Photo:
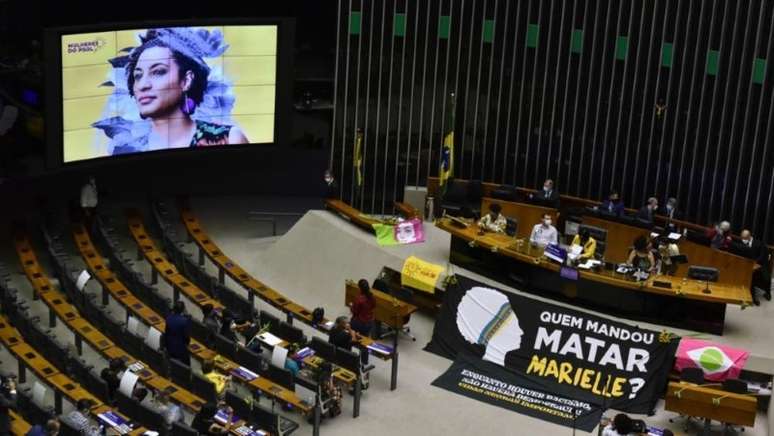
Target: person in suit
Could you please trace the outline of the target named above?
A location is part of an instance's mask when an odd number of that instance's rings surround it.
[[[658,208],[658,200],[654,197],[650,197],[647,202],[646,205],[639,209],[636,215],[637,219],[645,223],[652,224],[654,217]]]
[[[771,299],[771,280],[769,254],[768,247],[764,243],[757,239],[753,238],[751,231],[745,228],[740,235],[740,243],[742,246],[742,253],[747,257],[755,260],[756,266],[753,275],[753,281],[751,290],[753,301],[758,306],[760,303],[755,290],[755,286],[761,288],[764,292],[765,297],[769,302]]]
[[[657,213],[665,217],[670,221],[677,219],[677,220],[681,219],[681,215],[677,208],[678,203],[676,197],[669,197],[664,205],[659,208]]]
[[[619,217],[623,215],[625,210],[624,205],[620,198],[618,191],[612,190],[609,194],[608,198],[599,206],[598,210],[612,214]]]
[[[535,202],[539,203],[547,207],[559,209],[560,197],[559,191],[555,187],[552,179],[545,179],[542,191],[530,194],[529,198]]]
[[[731,234],[731,226],[729,221],[722,221],[717,224],[711,229],[707,231],[706,236],[710,242],[710,246],[715,249],[727,250],[730,246],[732,241]]]
[[[177,360],[186,365],[190,366],[190,353],[188,349],[190,342],[190,322],[185,313],[185,304],[181,301],[174,302],[172,313],[165,319],[166,327],[164,337],[163,345],[166,350],[169,357]]]

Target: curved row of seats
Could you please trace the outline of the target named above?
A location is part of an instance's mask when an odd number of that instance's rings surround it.
[[[269,332],[283,340],[279,345],[286,348],[290,343],[300,347],[306,346],[313,350],[315,354],[304,358],[303,362],[307,367],[318,368],[326,361],[334,365],[333,377],[340,382],[353,388],[353,416],[358,417],[361,395],[359,381],[370,368],[362,368],[360,357],[351,351],[335,347],[317,337],[308,342],[301,330],[261,309],[259,318],[261,325],[269,327]],[[246,299],[227,286],[219,283],[201,267],[193,263],[191,258],[173,238],[174,232],[169,224],[161,215],[168,215],[159,202],[152,202],[150,206],[153,218],[152,223],[168,256],[179,270],[186,270],[186,277],[195,278],[191,280],[228,308],[236,313],[244,312],[246,307],[252,311],[254,306],[252,299]],[[142,221],[138,219],[134,234],[146,236],[140,240],[145,244],[151,239],[142,225]],[[308,387],[302,377],[295,380],[300,384]],[[155,262],[154,266],[163,267],[161,263]],[[272,346],[265,344],[266,348],[272,349]]]
[[[108,360],[120,358],[129,366],[139,363],[144,367],[136,372],[141,382],[154,391],[168,391],[173,400],[193,412],[197,412],[205,402],[202,398],[175,384],[153,371],[148,364],[136,358],[117,345],[88,320],[82,317],[74,306],[67,302],[65,295],[55,288],[39,263],[27,236],[19,230],[14,237],[16,249],[24,271],[28,279],[33,286],[36,296],[46,303],[50,310],[67,325],[69,329],[83,341],[87,342],[94,350]],[[121,342],[127,342],[128,335],[124,334],[121,338]]]
[[[149,325],[163,333],[165,328],[164,320],[158,313],[138,300],[127,288],[108,266],[104,259],[94,246],[89,235],[81,223],[75,223],[73,227],[73,235],[80,254],[103,288],[108,290],[112,296],[130,312]],[[311,411],[311,407],[300,399],[295,393],[273,382],[264,376],[250,380],[246,380],[235,377],[250,389],[267,395],[284,403],[291,404],[302,413],[307,414]],[[221,372],[228,374],[234,369],[242,365],[251,370],[258,370],[255,367],[259,359],[257,355],[242,359],[237,363],[222,357],[216,358],[216,365]],[[210,360],[223,350],[213,351],[197,340],[192,339],[189,349],[194,357],[201,361]],[[234,353],[220,353],[230,355],[235,358]],[[247,350],[243,350],[244,354],[252,354]],[[193,331],[193,336],[198,336],[197,331]],[[182,282],[184,278],[177,277]],[[205,299],[205,301],[216,301]]]
[[[190,208],[184,201],[180,205],[181,218],[190,236],[197,245],[218,268],[250,292],[289,316],[327,334],[328,332],[327,326],[329,321],[324,319],[317,323],[313,321],[312,312],[304,307],[290,300],[280,293],[264,284],[248,273],[233,260],[224,254],[206,233],[197,219],[193,214]],[[357,334],[356,343],[361,349],[365,349],[376,341],[368,337]],[[385,360],[398,357],[395,350],[392,354],[376,353],[375,356]]]
[[[254,306],[254,302],[239,295],[228,287],[220,284],[200,267],[192,263],[190,257],[175,243],[170,234],[169,224],[162,219],[157,203],[152,203],[151,208],[153,225],[173,266],[185,272],[184,277],[188,278],[214,299],[235,313],[252,312]],[[278,319],[264,310],[260,310],[260,324],[270,327],[268,331],[284,341],[278,345],[287,348],[289,344],[294,344],[300,347],[307,344],[307,339],[301,330],[284,321]],[[169,268],[168,262],[156,262],[155,258],[162,257],[145,228],[141,218],[137,217],[131,224],[131,232],[139,246],[154,249],[146,251],[146,258],[153,268],[161,269]],[[352,387],[359,377],[359,367],[345,366],[338,365],[337,362],[331,362],[335,368],[333,376],[340,382]],[[318,367],[320,359],[310,358],[305,358],[304,363],[312,367]],[[163,271],[157,271],[160,275]]]

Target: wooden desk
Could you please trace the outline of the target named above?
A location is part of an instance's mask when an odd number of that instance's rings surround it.
[[[104,288],[108,289],[113,297],[123,305],[128,312],[141,319],[147,324],[152,325],[163,333],[165,329],[165,322],[160,315],[137,299],[112,272],[102,256],[98,253],[85,229],[81,223],[76,223],[73,227],[73,235],[82,257]],[[294,393],[285,389],[262,377],[244,384],[249,388],[269,395],[291,404],[304,413],[308,413],[311,409]],[[193,356],[200,361],[211,360],[218,354],[192,338],[189,348]],[[172,383],[159,377],[147,378],[146,382],[157,390],[178,389]],[[145,235],[146,244],[150,246],[148,252],[153,253],[157,251],[147,234],[141,221],[135,221],[131,227],[136,235]],[[239,366],[235,363],[221,357],[219,361],[219,371],[225,374],[230,374],[231,370]],[[186,392],[179,392],[176,399],[173,392],[172,397],[183,403],[195,403],[198,399],[189,397]],[[203,292],[191,284],[189,292]],[[180,280],[188,281],[184,278],[176,278],[176,283]],[[217,301],[212,299],[219,307],[223,306]],[[170,265],[165,268],[175,268]],[[242,380],[236,377],[237,382]]]
[[[375,320],[395,329],[399,329],[403,328],[411,314],[418,310],[417,306],[398,300],[383,292],[373,289],[372,290],[376,305],[374,312]],[[360,291],[356,283],[347,279],[345,286],[345,305],[350,306],[354,302]]]
[[[484,197],[481,204],[481,211],[482,216],[488,212],[492,203],[496,203],[500,205],[502,209],[501,213],[507,218],[512,218],[517,220],[517,228],[516,237],[528,239],[531,235],[532,230],[535,225],[540,223],[544,214],[549,213],[556,224],[558,217],[558,212],[556,209],[524,203],[504,201],[492,198]]]
[[[423,219],[423,213],[411,205],[407,203],[395,201],[394,204],[396,212],[401,216],[406,219],[418,218]]]
[[[9,410],[9,413],[11,434],[19,436],[23,436],[27,434],[32,426],[23,418],[19,415],[13,410]]]
[[[672,411],[685,415],[699,417],[731,424],[754,427],[757,410],[757,398],[751,395],[735,394],[715,388],[699,386],[678,382],[669,382],[665,401],[665,410]]]
[[[373,232],[372,224],[380,223],[381,221],[373,218],[365,214],[339,199],[327,199],[325,203],[327,209],[335,213],[338,213],[341,217],[370,232]]]
[[[329,321],[325,318],[318,324],[312,323],[312,311],[290,300],[277,291],[272,289],[249,274],[234,261],[224,254],[206,233],[186,203],[182,201],[180,205],[181,218],[191,239],[199,246],[200,264],[203,264],[203,258],[205,254],[219,269],[219,283],[224,284],[226,274],[243,287],[248,290],[251,304],[255,295],[285,314],[289,323],[296,319],[327,335],[328,331],[323,326]],[[390,388],[394,391],[397,387],[398,353],[396,348],[392,354],[387,355],[379,353],[373,353],[375,357],[384,360],[391,360],[391,377]],[[357,334],[355,344],[362,349],[374,343],[373,339]],[[350,212],[356,210],[350,207]]]
[[[512,238],[505,235],[489,233],[479,236],[477,226],[471,222],[467,228],[458,228],[448,219],[437,220],[436,226],[452,234],[450,262],[457,264],[528,292],[533,292],[543,296],[547,292],[561,299],[628,317],[718,334],[722,334],[726,304],[750,305],[750,291],[742,287],[717,283],[711,285],[711,293],[704,294],[705,283],[668,276],[653,276],[643,282],[636,282],[628,276],[605,270],[579,270],[579,281],[570,281],[561,278],[558,273],[560,266],[542,256],[542,249],[532,247],[526,240]],[[671,289],[655,286],[656,281],[671,283]]]
[[[687,255],[688,263],[679,265],[675,277],[687,277],[688,268],[692,265],[713,267],[718,269],[719,273],[718,283],[741,286],[749,289],[752,282],[752,276],[756,261],[692,242],[684,239],[678,244],[681,254]],[[583,216],[583,223],[608,230],[605,255],[605,260],[621,263],[627,260],[634,240],[640,236],[649,237],[650,231],[642,228],[614,221],[592,216]]]

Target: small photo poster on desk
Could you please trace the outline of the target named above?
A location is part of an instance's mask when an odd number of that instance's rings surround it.
[[[436,322],[431,342],[427,345],[426,350],[456,361],[433,385],[463,395],[563,425],[590,431],[598,421],[597,412],[610,408],[630,413],[644,414],[652,410],[664,389],[680,338],[508,292],[457,274],[457,283],[447,287],[442,307]],[[586,415],[597,419],[594,423],[585,420]],[[592,427],[580,427],[584,421]]]

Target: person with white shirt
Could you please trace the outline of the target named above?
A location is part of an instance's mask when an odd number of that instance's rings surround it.
[[[530,238],[530,243],[536,246],[545,247],[550,244],[558,244],[558,231],[552,224],[552,218],[550,213],[544,213],[542,217],[542,221],[534,226]]]
[[[86,217],[92,217],[98,204],[98,196],[95,177],[91,176],[87,184],[86,184],[81,188],[80,197],[80,204]]]

